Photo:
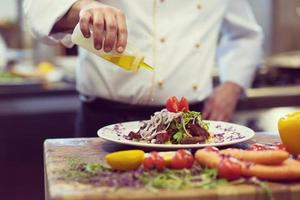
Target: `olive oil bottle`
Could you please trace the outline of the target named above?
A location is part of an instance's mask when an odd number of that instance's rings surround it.
[[[79,27],[79,23],[75,28],[71,37],[72,42],[85,49],[89,51],[118,66],[126,70],[131,71],[138,71],[141,67],[149,70],[153,70],[153,67],[144,62],[144,56],[136,49],[129,44],[127,44],[125,51],[121,54],[114,51],[114,50],[108,53],[104,52],[102,49],[100,50],[95,49],[93,43],[93,39],[92,35],[90,38],[85,38],[81,32]]]

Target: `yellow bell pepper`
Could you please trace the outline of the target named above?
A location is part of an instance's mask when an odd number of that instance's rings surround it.
[[[296,154],[300,154],[300,111],[298,111],[291,114],[289,114],[279,119],[278,124],[278,128],[282,142],[286,147],[289,152],[296,155]]]

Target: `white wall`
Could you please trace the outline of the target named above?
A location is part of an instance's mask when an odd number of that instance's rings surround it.
[[[4,19],[8,19],[10,21],[15,21],[17,18],[17,0],[0,0],[0,20]]]

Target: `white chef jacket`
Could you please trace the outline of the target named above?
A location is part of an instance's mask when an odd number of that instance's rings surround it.
[[[7,51],[6,44],[4,40],[0,34],[0,70],[2,70],[6,67],[7,61],[7,57],[6,53]]]
[[[126,16],[129,36],[127,41],[139,49],[145,56],[145,61],[156,68],[154,72],[141,69],[138,73],[128,72],[84,50],[79,47],[79,60],[77,70],[77,89],[81,94],[123,102],[136,104],[163,105],[169,96],[184,96],[192,102],[203,101],[212,91],[212,68],[217,65],[220,70],[221,81],[231,81],[245,88],[249,87],[256,67],[260,59],[262,39],[262,30],[256,22],[252,12],[246,0],[118,0],[101,0],[102,3],[117,7],[123,11]],[[70,44],[70,34],[62,33],[50,35],[52,27],[68,10],[76,0],[25,0],[24,7],[25,13],[34,35],[44,41],[61,42],[65,44]]]

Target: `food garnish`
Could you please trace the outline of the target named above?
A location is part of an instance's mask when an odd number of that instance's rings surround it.
[[[126,138],[132,140],[150,143],[165,144],[190,144],[205,143],[212,136],[208,131],[208,124],[202,120],[202,116],[200,112],[193,111],[189,111],[189,107],[188,102],[183,96],[179,102],[176,97],[172,97],[167,100],[166,107],[168,108],[157,112],[156,111],[149,121],[145,121],[137,132],[130,132]]]
[[[140,166],[144,159],[144,151],[140,150],[128,150],[124,151],[120,151],[112,153],[107,154],[105,157],[106,162],[110,165],[112,169],[119,170],[123,170],[125,171],[137,169]]]
[[[280,135],[281,139],[287,150],[291,153],[295,155],[300,154],[300,147],[299,143],[300,139],[300,111],[299,111],[287,115],[279,119],[278,124],[278,128]]]
[[[109,187],[113,189],[116,189],[124,187],[139,188],[145,188],[151,191],[156,191],[160,189],[168,189],[173,190],[194,188],[211,189],[226,185],[235,185],[245,183],[255,184],[261,187],[265,191],[268,196],[268,199],[272,200],[272,192],[266,183],[256,178],[247,179],[243,178],[233,181],[229,181],[219,176],[217,168],[207,168],[196,163],[195,162],[191,169],[181,169],[181,170],[166,168],[162,170],[145,170],[142,166],[135,170],[123,171],[115,170],[100,162],[94,163],[85,162],[78,158],[66,158],[67,162],[67,166],[61,170],[59,179],[72,182],[73,181],[83,184],[89,184],[98,187]]]
[[[216,169],[203,168],[199,165],[195,164],[192,169],[183,169],[179,170],[167,168],[160,170],[152,169],[154,170],[146,170],[142,167],[134,170],[126,171],[113,170],[112,168],[106,166],[100,162],[98,163],[89,163],[77,158],[65,158],[68,160],[66,168],[62,169],[60,179],[63,179],[67,181],[75,181],[84,184],[91,184],[95,186],[113,187],[114,188],[129,187],[140,188],[145,187],[151,191],[159,189],[179,189],[198,188],[209,189],[228,184],[232,184],[225,179],[218,178],[218,174]]]
[[[161,172],[157,171],[148,171],[144,172],[140,178],[146,188],[152,189],[180,189],[197,188],[210,189],[215,188],[219,186],[231,184],[227,180],[223,179],[219,179],[217,176],[217,171],[214,169],[202,169],[199,165],[194,167],[192,170],[181,170],[167,169]]]
[[[188,112],[189,110],[189,105],[188,100],[184,97],[181,98],[179,102],[177,98],[178,97],[173,96],[169,98],[166,103],[166,107],[169,112]]]

